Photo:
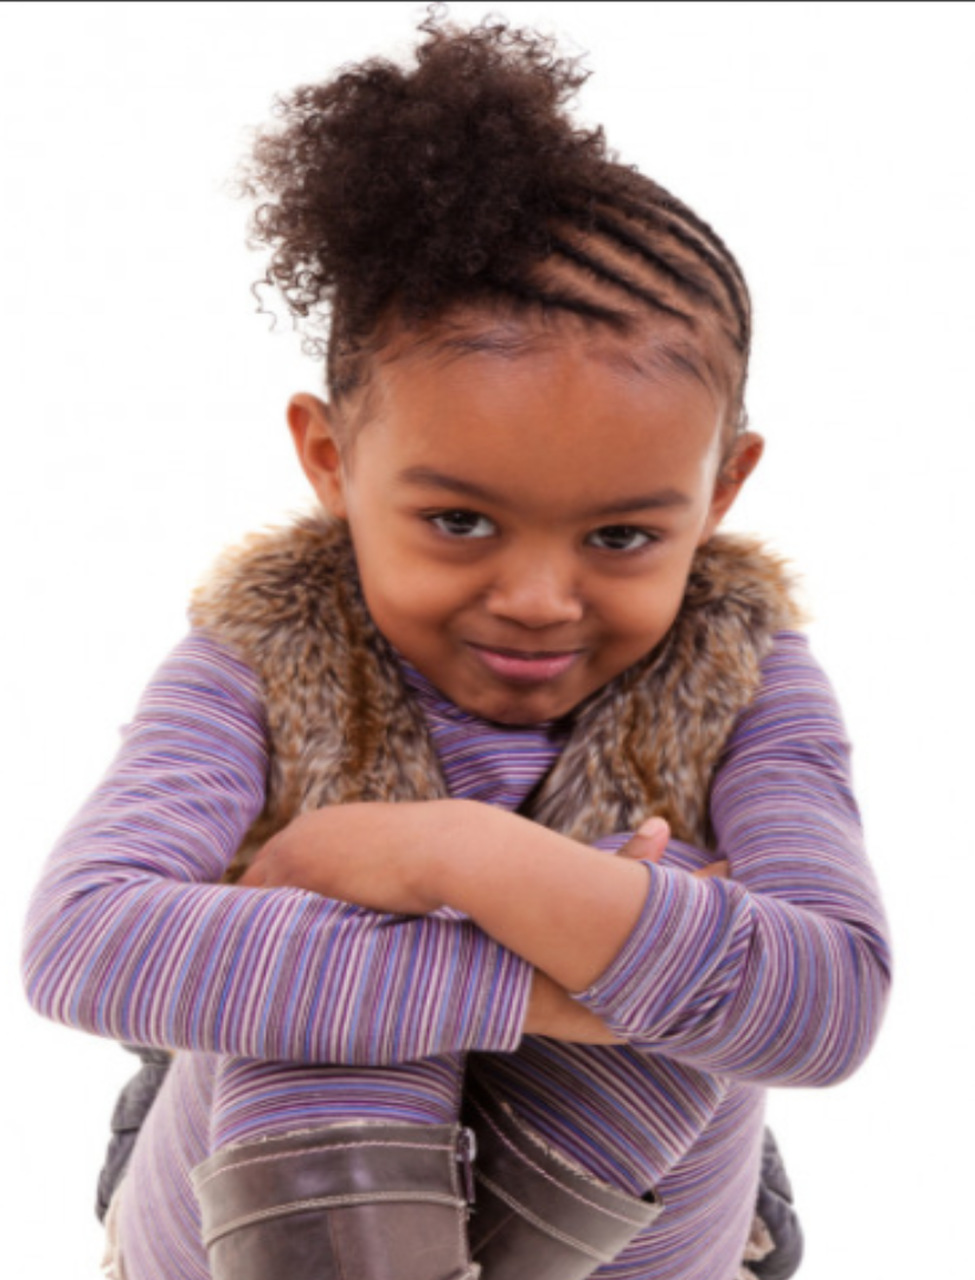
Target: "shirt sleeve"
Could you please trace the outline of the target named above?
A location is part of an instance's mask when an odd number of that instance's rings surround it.
[[[833,692],[802,636],[783,632],[764,664],[759,693],[737,722],[716,776],[710,808],[718,852],[707,853],[673,841],[662,866],[647,864],[649,888],[640,919],[619,954],[597,981],[577,997],[626,1041],[709,1071],[770,1085],[826,1085],[848,1076],[864,1059],[877,1036],[890,984],[890,958],[887,928],[874,876],[864,854],[860,820],[850,785],[849,746]],[[688,872],[716,858],[729,859],[730,879],[695,879]]]
[[[83,1030],[143,1045],[212,1051],[252,1058],[358,1064],[386,1064],[470,1049],[512,1050],[521,1038],[532,968],[464,919],[383,915],[297,889],[258,890],[217,883],[264,803],[267,752],[260,687],[251,670],[207,635],[192,632],[164,663],[146,691],[110,771],[52,851],[29,909],[22,966],[28,999],[39,1013]]]

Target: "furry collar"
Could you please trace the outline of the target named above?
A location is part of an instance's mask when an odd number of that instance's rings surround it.
[[[244,843],[231,872],[239,872],[264,841],[304,809],[351,801],[439,799],[448,793],[420,708],[405,687],[394,653],[373,624],[361,596],[353,551],[345,526],[317,514],[282,529],[256,535],[225,557],[191,602],[190,620],[239,653],[262,681],[271,753],[266,807]],[[706,848],[709,844],[708,801],[710,783],[735,720],[758,688],[760,663],[777,631],[797,624],[784,565],[751,540],[719,534],[696,554],[679,614],[667,636],[652,653],[591,696],[576,712],[570,739],[554,766],[523,808],[531,818],[583,842],[633,828],[652,813],[666,817],[676,837]]]

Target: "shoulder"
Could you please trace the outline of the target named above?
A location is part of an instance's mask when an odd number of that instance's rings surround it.
[[[832,683],[812,652],[807,636],[791,630],[777,633],[760,666],[760,681],[755,695],[737,717],[725,749],[717,779],[718,789],[730,779],[773,768],[804,771],[810,769],[841,784],[848,791],[851,747],[843,717]]]
[[[735,730],[735,736],[746,736],[774,729],[780,734],[800,737],[825,734],[847,738],[835,691],[827,675],[813,653],[807,635],[794,631],[781,631],[774,636],[770,649],[760,665],[760,682],[754,698],[742,714]]]
[[[263,805],[268,764],[267,732],[260,686],[251,670],[232,652],[205,635],[193,631],[173,648],[146,685],[134,714],[122,730],[118,753],[80,816],[78,830],[113,830],[126,814],[137,814],[136,827],[151,844],[153,830],[165,845],[164,832],[176,833],[175,842],[191,832],[212,879],[223,873],[224,861],[212,862],[214,851],[226,839],[226,861]]]
[[[149,689],[170,688],[185,688],[189,691],[210,692],[216,695],[239,696],[246,698],[258,696],[258,680],[250,667],[227,645],[204,630],[193,629],[177,644],[160,665],[150,682]]]
[[[262,686],[255,672],[232,648],[206,632],[195,629],[177,644],[157,670],[144,691],[128,734],[166,726],[182,735],[244,739],[263,744],[265,734]]]

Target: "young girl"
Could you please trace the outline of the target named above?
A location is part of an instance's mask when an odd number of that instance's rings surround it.
[[[847,743],[830,688],[798,632],[783,568],[756,544],[715,532],[762,453],[743,413],[751,314],[741,270],[718,236],[674,196],[608,157],[601,134],[572,127],[563,106],[584,77],[537,38],[493,24],[460,34],[429,21],[412,71],[373,61],[293,94],[255,152],[256,231],[274,249],[268,276],[313,331],[328,304],[327,401],[299,394],[287,408],[292,439],[321,509],[228,555],[192,602],[193,630],[151,682],[114,766],[54,852],[32,906],[25,966],[34,1007],[74,1026],[176,1054],[111,1207],[112,1271],[124,1280],[574,1278],[733,1280],[745,1259],[766,1278],[792,1270],[754,1220],[766,1085],[827,1085],[853,1072],[873,1044],[889,983],[885,927],[849,788]]]

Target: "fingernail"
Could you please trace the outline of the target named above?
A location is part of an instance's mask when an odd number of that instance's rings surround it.
[[[652,817],[639,826],[637,834],[642,836],[652,838],[656,837],[664,833],[667,829],[667,824],[661,817]]]

